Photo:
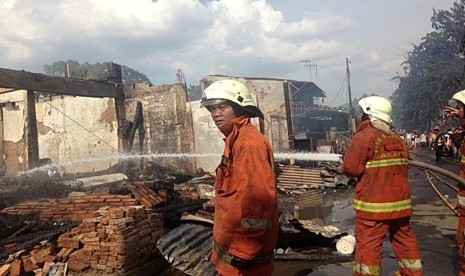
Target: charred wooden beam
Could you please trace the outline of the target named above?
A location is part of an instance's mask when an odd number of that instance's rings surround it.
[[[292,103],[291,92],[289,88],[290,84],[289,82],[284,82],[283,85],[284,98],[287,121],[288,136],[289,142],[289,147],[290,149],[294,149],[295,143],[294,139],[295,139],[294,135],[293,120],[293,116],[291,107]]]
[[[0,88],[9,88],[19,90],[29,90],[41,92],[54,93],[62,95],[93,97],[103,97],[118,98],[122,97],[122,91],[117,84],[99,82],[86,80],[70,79],[42,74],[3,68],[0,68]],[[12,90],[8,89],[0,89],[0,93],[6,93]]]
[[[34,91],[28,90],[27,93],[26,100],[27,111],[26,115],[27,141],[27,155],[28,169],[34,168],[38,165],[39,157],[39,148],[38,137],[37,124],[35,102],[35,98]]]
[[[153,213],[163,213],[163,217],[166,219],[172,218],[178,216],[184,212],[189,211],[196,211],[202,209],[202,204],[203,204],[209,201],[209,199],[198,199],[196,200],[192,200],[179,203],[176,203],[165,206],[154,208],[152,210]]]

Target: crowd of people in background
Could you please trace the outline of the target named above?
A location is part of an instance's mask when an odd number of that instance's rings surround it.
[[[459,152],[460,147],[464,139],[464,131],[460,128],[451,128],[444,132],[440,132],[440,128],[436,127],[429,131],[419,131],[401,130],[400,135],[410,150],[415,149],[429,149],[435,151],[436,161],[439,162],[444,157],[449,157],[456,162],[460,162],[461,156]]]

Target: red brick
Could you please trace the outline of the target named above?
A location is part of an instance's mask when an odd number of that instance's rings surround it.
[[[52,255],[48,255],[45,257],[45,261],[48,262],[54,262],[56,260],[56,256]]]
[[[45,261],[46,256],[50,255],[52,251],[52,247],[48,247],[38,251],[34,250],[31,253],[30,259],[33,264],[39,265],[43,264],[46,260]]]
[[[103,202],[106,200],[103,198],[92,198],[94,199],[89,199],[89,202],[93,202],[91,203],[98,202]]]
[[[34,270],[40,268],[30,260],[30,257],[25,257],[23,258],[22,259],[23,267],[25,272],[30,272]]]
[[[7,276],[10,270],[10,266],[11,266],[10,264],[6,264],[0,267],[0,276]]]
[[[35,273],[34,276],[47,276],[47,274],[46,274],[41,270],[43,269],[38,269],[33,272]]]
[[[80,245],[80,243],[79,239],[64,237],[60,237],[58,240],[58,247],[66,248],[70,248],[79,249]]]
[[[70,254],[74,251],[74,248],[66,248],[66,249],[63,255],[62,256],[62,261],[65,262],[68,258]]]
[[[106,202],[121,202],[122,200],[122,198],[110,198],[106,199]]]
[[[108,199],[117,198],[118,196],[119,195],[104,194],[99,196],[101,197],[100,198]]]
[[[79,261],[75,259],[72,259],[68,261],[68,269],[69,269],[76,272],[81,272],[88,268],[90,264],[88,264],[82,261]]]
[[[23,271],[22,269],[21,260],[16,260],[11,263],[10,270],[9,269],[10,273],[9,276],[18,276],[22,275]]]
[[[50,267],[52,263],[53,262],[45,262],[43,268],[42,267],[42,272],[46,274],[44,275],[48,275],[49,271],[50,271]]]

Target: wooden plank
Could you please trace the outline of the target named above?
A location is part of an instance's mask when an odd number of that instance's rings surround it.
[[[31,90],[41,92],[53,93],[61,95],[65,95],[91,97],[105,97],[118,98],[122,96],[122,90],[118,88],[116,84],[86,80],[68,79],[61,77],[50,76],[43,74],[29,72],[9,69],[4,68],[0,68],[0,88],[7,88],[21,90]],[[0,93],[6,93],[10,91],[7,89],[0,89]]]

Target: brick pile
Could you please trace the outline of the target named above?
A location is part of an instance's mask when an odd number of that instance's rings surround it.
[[[41,218],[56,221],[63,221],[67,220],[74,221],[81,221],[89,216],[101,207],[106,206],[132,206],[137,205],[137,199],[133,199],[131,195],[103,194],[91,194],[86,196],[49,199],[44,199],[26,202],[5,208],[5,209],[0,210],[0,213],[3,213],[15,215],[37,213]]]
[[[69,255],[68,268],[74,271],[81,271],[86,268],[90,267],[96,270],[109,273],[115,272],[126,272],[136,268],[145,263],[152,257],[160,255],[155,245],[159,238],[164,234],[163,223],[163,219],[161,214],[151,213],[150,209],[145,209],[141,206],[133,206],[124,208],[102,208],[97,211],[94,218],[85,219],[81,225],[71,230],[70,235],[74,235],[74,239],[79,239],[83,246]]]
[[[23,255],[20,259],[14,260],[0,267],[0,271],[6,273],[1,275],[21,275],[12,273],[15,271],[24,272],[34,271],[38,275],[47,275],[51,266],[59,264],[66,264],[66,269],[77,272],[81,272],[92,269],[97,275],[107,273],[118,275],[123,275],[138,268],[160,254],[156,246],[156,242],[164,233],[164,226],[162,214],[151,213],[151,209],[146,209],[142,206],[118,207],[110,207],[106,206],[92,213],[92,217],[84,219],[81,224],[60,236],[56,247],[52,245],[43,245],[32,250],[29,255]]]

